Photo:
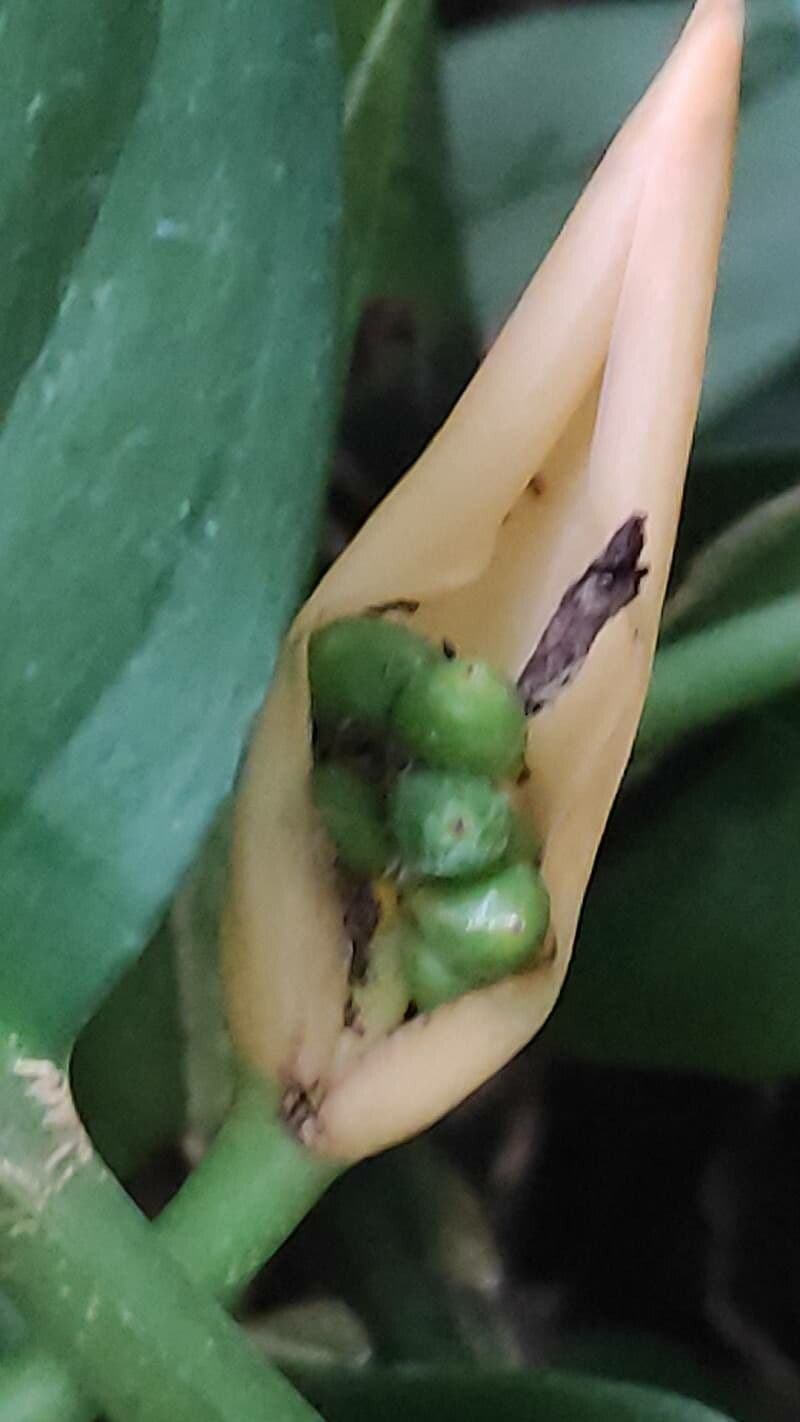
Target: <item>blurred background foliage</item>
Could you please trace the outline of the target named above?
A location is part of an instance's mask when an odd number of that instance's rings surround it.
[[[248,1318],[262,1346],[323,1394],[321,1366],[337,1365],[327,1406],[353,1405],[366,1363],[529,1364],[666,1387],[746,1422],[788,1422],[800,1415],[800,938],[800,641],[800,402],[800,9],[795,0],[751,0],[738,163],[703,401],[654,692],[657,746],[644,735],[599,857],[566,990],[546,1031],[521,1058],[425,1140],[358,1168],[339,1184],[250,1292]],[[613,0],[543,7],[520,0],[337,0],[344,87],[345,228],[339,357],[342,405],[316,559],[320,568],[336,554],[433,433],[534,270],[619,123],[668,51],[688,8],[677,0]],[[151,1212],[170,1195],[226,1106],[229,1067],[214,972],[214,928],[226,828],[224,811],[202,857],[144,953],[85,1028],[73,1061],[76,1092],[100,1149]],[[0,311],[23,332],[1,396],[10,399],[48,324],[75,252],[84,244],[152,60],[155,5],[123,8],[99,58],[85,135],[59,125],[64,191],[30,185],[13,221],[59,223],[60,244],[21,319],[15,285],[0,289]],[[203,829],[224,793],[258,687],[243,688],[237,734],[194,816]],[[179,855],[139,913],[136,931],[162,913],[184,867]],[[547,1404],[523,1399],[526,1416],[583,1418],[579,1396],[561,1403],[557,1376]],[[309,560],[293,550],[275,628],[298,596]],[[103,110],[108,74],[120,68],[115,45],[136,58],[111,114]],[[724,685],[710,709],[697,689],[719,647]],[[403,1416],[430,1415],[410,1390]],[[310,546],[313,497],[302,515]],[[147,864],[162,854],[156,827]],[[613,1394],[607,1416],[628,1416]],[[37,251],[22,252],[35,275]]]

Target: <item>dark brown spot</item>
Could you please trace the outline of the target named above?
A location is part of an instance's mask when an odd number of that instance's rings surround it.
[[[367,609],[367,615],[376,617],[392,612],[400,612],[412,615],[418,611],[420,604],[418,600],[408,599],[398,599],[371,606]]]
[[[343,922],[345,930],[352,947],[349,982],[358,983],[364,980],[368,966],[370,944],[380,921],[381,907],[369,880],[346,880],[342,879]]]
[[[363,1036],[365,1030],[359,1009],[356,1004],[351,994],[346,1000],[343,1013],[343,1025],[345,1029],[349,1029],[358,1036]]]
[[[284,1089],[280,1104],[280,1117],[293,1133],[300,1134],[308,1122],[315,1120],[321,1100],[320,1084],[317,1080],[308,1089],[296,1082],[290,1082]]]
[[[542,497],[545,491],[545,483],[543,477],[537,473],[529,480],[527,487],[528,491],[535,497]]]
[[[578,673],[596,638],[607,622],[634,599],[648,570],[638,564],[644,545],[645,516],[634,514],[617,530],[606,546],[578,580],[568,588],[519,678],[517,685],[523,700],[526,715],[533,715],[557,696]]]

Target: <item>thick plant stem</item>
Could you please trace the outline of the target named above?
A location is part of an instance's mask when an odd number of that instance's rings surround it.
[[[280,1135],[270,1095],[253,1083],[244,1083],[240,1103],[207,1161],[200,1167],[183,1206],[175,1202],[161,1227],[183,1253],[179,1267],[95,1155],[74,1113],[64,1074],[50,1061],[25,1057],[13,1036],[3,1043],[0,1059],[0,1214],[0,1280],[36,1330],[37,1337],[73,1374],[94,1403],[82,1405],[66,1368],[60,1383],[44,1351],[40,1363],[45,1381],[40,1418],[91,1417],[100,1405],[121,1422],[217,1422],[235,1416],[238,1422],[308,1422],[316,1415],[280,1375],[266,1366],[216,1304],[192,1286],[188,1275],[231,1296],[291,1228],[335,1174]],[[33,1355],[17,1362],[29,1392],[33,1385]],[[249,1174],[244,1191],[237,1191],[237,1169]]]
[[[659,652],[636,744],[637,760],[657,754],[682,737],[711,725],[720,719],[776,696],[800,683],[800,597],[790,595],[679,639]]]
[[[313,1155],[294,1140],[277,1119],[275,1099],[266,1084],[252,1074],[241,1080],[232,1110],[206,1157],[155,1223],[167,1248],[195,1282],[224,1302],[231,1303],[262,1264],[272,1256],[343,1168]]]
[[[44,1418],[56,1422],[80,1422],[87,1415],[85,1406],[78,1392],[71,1386],[65,1389],[65,1382],[68,1378],[58,1361],[42,1349],[31,1345],[23,1347],[6,1359],[0,1360],[0,1422],[43,1422]]]

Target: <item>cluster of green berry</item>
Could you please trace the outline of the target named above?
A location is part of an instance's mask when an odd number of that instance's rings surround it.
[[[529,828],[515,812],[502,782],[513,782],[524,768],[526,721],[518,690],[484,662],[462,659],[383,616],[362,616],[335,620],[310,637],[309,674],[317,750],[313,778],[313,797],[342,867],[357,878],[375,881],[391,876],[397,890],[398,916],[393,929],[410,998],[426,1011],[473,988],[499,980],[532,961],[545,936],[549,918],[549,897],[536,865],[538,847]]]

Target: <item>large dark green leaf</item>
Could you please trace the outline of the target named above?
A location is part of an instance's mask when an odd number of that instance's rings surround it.
[[[65,6],[11,4],[3,12],[0,97],[0,417],[4,414],[22,373],[37,353],[58,304],[69,269],[91,229],[111,171],[146,81],[157,33],[159,0],[125,0],[110,6],[102,0],[73,0]]]
[[[473,294],[484,329],[494,330],[547,250],[601,152],[667,52],[689,7],[670,3],[570,7],[526,16],[452,41],[443,71],[455,176]],[[795,154],[800,112],[800,32],[796,8],[782,0],[751,8],[741,131],[732,215],[725,246],[704,406],[706,417],[715,416],[795,353],[800,339],[800,308],[785,297],[798,283],[796,230],[800,213],[800,173]]]
[[[656,1387],[694,1398],[713,1408],[722,1408],[739,1422],[764,1422],[764,1398],[757,1398],[733,1365],[709,1367],[695,1349],[659,1335],[609,1329],[591,1329],[568,1335],[557,1343],[549,1359],[551,1366],[573,1372]]]
[[[432,25],[423,37],[413,101],[408,112],[400,157],[392,172],[383,219],[374,287],[376,294],[396,296],[411,301],[427,337],[438,341],[456,338],[467,344],[467,360],[472,352],[471,322],[468,306],[463,255],[453,209],[439,61],[440,48]]]
[[[385,1422],[401,1417],[404,1422],[441,1422],[445,1418],[458,1418],[460,1422],[494,1422],[499,1417],[505,1422],[724,1422],[722,1415],[690,1400],[656,1390],[548,1372],[483,1371],[476,1373],[457,1371],[391,1372],[387,1370],[354,1374],[310,1375],[304,1379],[304,1390],[329,1422],[350,1422],[353,1417]]]
[[[353,330],[361,303],[374,287],[379,242],[391,176],[402,147],[423,41],[431,21],[429,0],[338,0],[336,8],[340,45],[346,76],[344,101],[345,271],[345,303],[348,330]]]
[[[277,642],[302,588],[313,542],[330,417],[338,132],[335,53],[325,0],[297,0],[289,7],[244,0],[223,9],[168,0],[148,89],[83,259],[74,270],[54,328],[15,399],[0,444],[2,523],[3,764],[0,773],[0,995],[4,1017],[51,1051],[60,1049],[143,943],[233,775],[245,731],[270,674]]]
[[[126,1175],[176,1127],[182,1109],[181,1076],[185,1090],[186,1127],[200,1144],[218,1127],[229,1098],[232,1068],[223,1032],[216,960],[219,898],[229,843],[228,815],[222,814],[168,924],[82,1034],[74,1060],[73,1077],[78,1100],[98,1149],[117,1171]],[[347,200],[362,217],[349,225],[348,301],[353,311],[372,284],[374,224],[379,221],[390,165],[405,132],[416,49],[429,16],[426,6],[412,6],[408,0],[340,0],[335,9],[340,53],[347,78],[348,103],[343,116]],[[152,1068],[131,1088],[137,1056]],[[180,1041],[181,1063],[175,1055]]]
[[[172,1144],[179,1138],[185,1121],[185,1095],[183,1073],[183,1035],[178,1012],[172,944],[165,926],[105,1001],[78,1040],[70,1068],[77,1106],[98,1152],[119,1177],[127,1178],[158,1148]]]
[[[22,1319],[5,1293],[0,1292],[0,1357],[4,1362],[8,1353],[20,1346],[26,1339],[26,1329]]]
[[[800,487],[796,487],[760,504],[703,548],[688,567],[666,610],[664,631],[671,640],[753,608],[762,606],[800,591]]]
[[[707,421],[700,435],[698,451],[701,456],[707,451],[716,459],[751,463],[753,476],[764,478],[758,464],[773,465],[781,461],[793,461],[796,470],[800,439],[800,362],[792,360],[772,377],[759,384],[753,393],[716,419]],[[761,488],[762,495],[770,490]]]
[[[800,493],[796,487],[760,505],[709,543],[689,564],[665,612],[662,632],[665,638],[656,661],[638,741],[639,752],[663,751],[671,742],[741,710],[769,700],[800,684]]]
[[[498,1306],[502,1265],[479,1200],[456,1169],[429,1143],[418,1140],[377,1159],[364,1162],[337,1182],[317,1210],[314,1224],[335,1267],[341,1293],[367,1324],[377,1357],[383,1362],[451,1362],[490,1357],[495,1363],[508,1355],[508,1339],[504,1333]]]
[[[697,1069],[759,1079],[800,1071],[800,967],[796,863],[800,823],[800,713],[792,704],[774,707],[715,734],[714,739],[670,759],[618,807],[590,889],[570,976],[544,1037],[551,1047],[585,1059],[642,1066]]]

